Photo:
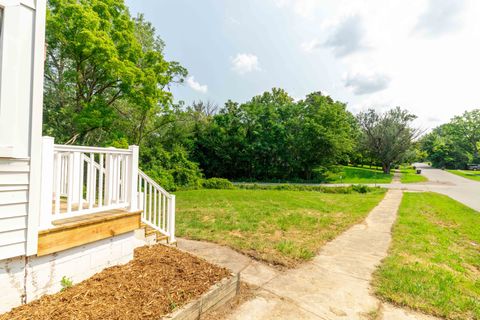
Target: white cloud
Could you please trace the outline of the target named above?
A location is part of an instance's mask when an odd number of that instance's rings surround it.
[[[324,44],[325,47],[331,48],[334,52],[335,56],[342,57],[353,53],[357,51],[365,49],[367,47],[364,44],[364,32],[363,25],[361,17],[357,15],[353,15],[346,18],[336,25],[336,26]]]
[[[461,20],[459,16],[463,11],[465,4],[465,0],[429,0],[425,11],[419,18],[415,30],[421,33],[432,36],[436,35],[440,35],[451,32],[457,29],[460,25]]]
[[[301,46],[301,48],[304,52],[309,53],[321,47],[321,44],[318,39],[312,39],[311,41],[307,41],[302,43]]]
[[[241,53],[242,54],[238,54],[231,60],[232,64],[232,69],[239,74],[243,74],[251,72],[260,70],[260,68],[259,61],[257,56],[253,54]]]
[[[208,86],[206,85],[202,85],[194,79],[194,76],[189,76],[188,78],[187,76],[186,82],[189,87],[195,91],[205,94],[208,90]]]
[[[345,87],[349,88],[357,95],[369,94],[384,90],[389,86],[391,80],[389,76],[379,73],[356,73],[354,74],[348,74],[344,79],[344,83]]]
[[[282,8],[292,8],[294,13],[298,15],[303,18],[312,18],[316,10],[320,5],[320,1],[316,0],[273,0],[273,2],[277,7]]]

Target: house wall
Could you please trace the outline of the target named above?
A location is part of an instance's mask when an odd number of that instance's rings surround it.
[[[46,0],[0,0],[0,7],[3,11],[3,22],[0,39],[0,259],[32,254],[36,253],[38,219],[40,200],[41,129],[42,119],[45,12]]]
[[[0,159],[0,259],[9,258],[26,254],[26,236],[28,219],[27,215],[28,211],[28,198],[29,160]]]
[[[0,314],[8,311],[12,308],[26,302],[30,302],[46,294],[52,294],[61,290],[61,280],[64,276],[72,280],[75,285],[108,267],[129,262],[133,257],[133,252],[136,247],[145,243],[135,238],[134,232],[128,233],[56,253],[40,257],[34,256],[27,257],[23,256],[7,259],[0,261],[0,283],[1,293]]]

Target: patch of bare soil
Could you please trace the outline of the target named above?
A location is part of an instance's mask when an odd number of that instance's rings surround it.
[[[254,292],[246,283],[242,282],[240,286],[239,293],[231,300],[221,307],[213,311],[208,312],[202,316],[201,320],[221,320],[225,319],[228,315],[232,314],[235,310],[245,302],[254,298],[255,296]]]
[[[33,302],[16,308],[10,312],[0,316],[0,320],[35,319],[104,319],[158,319],[162,316],[198,297],[207,291],[214,284],[230,274],[228,270],[211,264],[204,260],[170,247],[159,245],[149,247],[136,248],[134,260],[125,265],[112,267],[107,269],[80,283],[57,294],[45,296]]]

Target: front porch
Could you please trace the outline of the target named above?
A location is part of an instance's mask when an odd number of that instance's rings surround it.
[[[138,164],[139,147],[131,146],[127,149],[61,145],[56,145],[52,137],[43,137],[42,146],[42,174],[41,207],[38,237],[38,256],[46,255],[143,228],[146,235],[154,233],[171,243],[175,243],[175,196],[169,193],[139,169]]]

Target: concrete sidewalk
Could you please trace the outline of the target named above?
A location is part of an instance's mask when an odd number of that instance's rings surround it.
[[[370,319],[374,312],[380,315],[377,319],[434,319],[427,316],[402,310],[382,303],[371,294],[370,284],[372,273],[386,255],[391,239],[391,228],[396,218],[397,211],[402,198],[402,190],[389,190],[382,201],[372,211],[364,222],[354,226],[324,246],[316,257],[311,261],[302,265],[298,268],[282,272],[247,257],[228,248],[209,243],[184,240],[179,240],[178,247],[193,253],[213,262],[226,267],[235,272],[241,272],[242,280],[256,288],[255,297],[242,305],[231,314],[227,319]]]

